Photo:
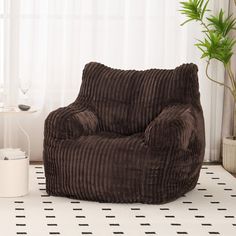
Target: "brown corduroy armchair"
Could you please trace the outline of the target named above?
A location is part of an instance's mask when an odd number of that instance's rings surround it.
[[[174,200],[195,187],[198,179],[203,159],[205,146],[204,122],[200,99],[197,72],[197,66],[193,64],[184,64],[172,70],[153,69],[142,71],[113,69],[99,63],[91,62],[84,67],[81,89],[76,101],[67,107],[60,108],[50,113],[45,122],[44,155],[44,160],[46,180],[46,191],[51,195],[104,202],[122,202],[163,203]]]

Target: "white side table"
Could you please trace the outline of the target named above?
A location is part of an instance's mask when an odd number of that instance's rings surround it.
[[[9,160],[0,160],[0,197],[17,197],[26,195],[28,193],[29,177],[28,179],[29,173],[29,168],[30,146],[30,139],[28,134],[22,126],[18,118],[17,121],[17,125],[26,138],[27,140],[27,157],[23,159]],[[0,108],[0,115],[12,115],[16,116],[24,115],[28,115],[36,112],[37,110],[33,108],[27,111],[22,111],[16,107],[8,107],[6,108]]]

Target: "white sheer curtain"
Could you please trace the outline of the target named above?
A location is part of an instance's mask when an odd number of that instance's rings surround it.
[[[161,68],[173,68],[182,63],[193,62],[199,66],[199,74],[201,93],[201,99],[204,110],[206,129],[206,160],[218,160],[219,157],[223,90],[207,81],[204,74],[204,62],[200,60],[200,54],[194,46],[195,38],[201,37],[199,25],[193,24],[183,27],[179,25],[185,20],[178,10],[180,9],[179,1],[173,0],[0,0],[0,75],[0,81],[7,93],[7,105],[18,105],[20,97],[18,86],[21,79],[31,81],[31,87],[29,91],[30,103],[39,109],[37,113],[25,117],[21,121],[31,138],[31,160],[42,160],[43,131],[44,121],[50,111],[59,107],[67,105],[75,99],[79,91],[82,71],[85,64],[90,61],[99,61],[112,67],[121,68],[145,69],[150,67]],[[217,10],[223,3],[227,9],[227,1],[211,0],[212,9]],[[7,125],[1,117],[1,143],[4,143],[4,129]],[[223,71],[215,65],[212,73],[216,76],[223,76]],[[24,146],[22,137],[16,132],[15,138],[18,146]]]

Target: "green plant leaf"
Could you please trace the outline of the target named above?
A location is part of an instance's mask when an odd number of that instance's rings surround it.
[[[190,21],[194,20],[193,19],[189,19],[187,20],[182,23],[181,22],[181,26],[182,26]]]
[[[180,2],[182,9],[179,11],[187,17],[188,21],[181,24],[183,25],[188,22],[194,20],[198,21],[201,20],[202,8],[204,1],[205,0],[188,0],[190,1]]]
[[[212,30],[213,30],[224,36],[228,35],[230,32],[230,31],[235,29],[236,21],[236,19],[231,15],[226,18],[224,18],[224,13],[222,9],[221,9],[218,15],[215,16],[213,15],[207,18],[207,19],[210,23],[207,25],[211,26]]]
[[[213,31],[209,31],[206,35],[206,36],[207,37],[202,40],[197,40],[199,41],[195,45],[202,53],[201,59],[206,57],[209,59],[216,59],[220,61],[226,65],[229,61],[231,58],[233,54],[233,48],[236,43],[236,40],[228,37],[223,37],[221,33],[220,35],[218,32]]]
[[[203,18],[206,12],[209,11],[207,8],[209,1],[210,0],[207,0],[203,8],[202,7],[201,16],[201,20],[203,20]]]

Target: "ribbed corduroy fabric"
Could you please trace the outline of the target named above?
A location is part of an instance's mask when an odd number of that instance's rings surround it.
[[[50,113],[45,122],[44,155],[44,160],[46,180],[46,191],[51,195],[104,202],[119,202],[164,203],[175,199],[194,188],[197,182],[204,155],[205,143],[204,120],[200,100],[197,72],[197,66],[193,64],[184,64],[172,70],[151,69],[142,71],[114,69],[99,63],[93,62],[87,64],[84,69],[81,88],[76,101],[67,107],[60,108]]]

